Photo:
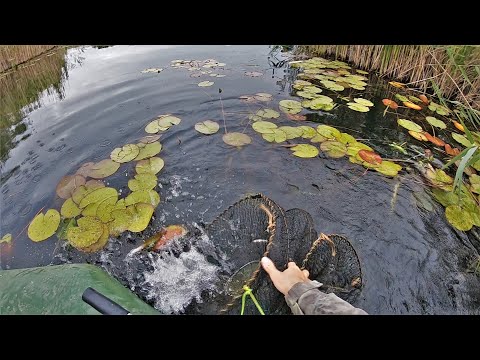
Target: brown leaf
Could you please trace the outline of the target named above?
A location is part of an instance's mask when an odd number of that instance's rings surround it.
[[[422,108],[418,105],[411,102],[405,102],[407,101],[403,102],[403,104],[407,107],[417,110],[421,110]]]
[[[389,99],[383,99],[382,102],[385,106],[389,107],[394,110],[398,108],[398,104],[394,101]]]
[[[56,192],[59,197],[63,199],[67,199],[70,198],[74,190],[78,187],[85,184],[86,180],[83,176],[76,174],[74,175],[68,175],[63,177],[59,182],[56,188]]]
[[[427,139],[427,140],[431,142],[435,145],[438,146],[443,147],[445,146],[445,142],[442,140],[436,137],[431,135],[427,132],[423,132],[423,134]]]
[[[425,96],[427,95],[422,94],[417,97],[421,100],[422,100],[422,102],[426,105],[430,104],[429,103],[429,101],[427,97]]]
[[[295,114],[291,114],[287,113],[287,118],[294,121],[304,121],[306,120],[306,116],[305,115]]]
[[[382,163],[382,159],[380,155],[372,151],[361,149],[363,150],[358,151],[358,153],[359,157],[363,159],[366,162],[375,165],[381,164]]]

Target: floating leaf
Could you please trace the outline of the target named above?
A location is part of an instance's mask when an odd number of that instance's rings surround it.
[[[58,211],[54,209],[49,209],[45,214],[39,213],[31,222],[28,228],[28,236],[32,241],[37,242],[45,240],[52,236],[56,231],[60,223],[60,215]]]
[[[419,99],[426,105],[430,104],[429,103],[429,102],[428,98],[425,95],[421,94],[423,95],[419,95]]]
[[[302,129],[303,132],[302,137],[308,139],[310,139],[318,135],[317,130],[309,126],[301,126],[298,128]]]
[[[313,108],[317,106],[318,105],[326,105],[332,103],[333,103],[333,99],[327,96],[323,95],[318,95],[317,97],[310,102],[310,107]]]
[[[427,122],[433,126],[438,127],[436,128],[444,129],[447,127],[445,123],[442,121],[435,118],[436,117],[427,116],[426,118]]]
[[[337,129],[333,127],[326,125],[321,124],[323,125],[318,125],[316,129],[318,133],[329,140],[333,140],[337,137],[340,136],[340,131]]]
[[[80,218],[77,222],[77,226],[69,228],[67,232],[67,238],[70,244],[76,248],[81,249],[89,246],[97,242],[103,234],[104,228],[102,222],[98,219],[94,217],[89,216]]]
[[[208,87],[213,85],[215,83],[211,81],[203,81],[199,83],[198,82],[197,86],[202,87]]]
[[[321,142],[320,148],[322,151],[326,153],[329,157],[334,158],[340,158],[344,156],[346,154],[347,150],[346,146],[342,143],[337,141],[326,141],[322,143]]]
[[[164,160],[158,157],[151,157],[151,158],[143,160],[138,161],[135,168],[137,173],[140,174],[145,174],[147,173],[156,175],[164,166]]]
[[[415,104],[409,101],[404,101],[403,103],[406,107],[416,110],[422,110],[422,108],[418,105]]]
[[[145,128],[145,132],[152,134],[155,134],[159,132],[160,131],[164,131],[168,130],[168,125],[167,127],[159,125],[159,118],[156,118],[156,119],[150,122]],[[168,115],[161,115],[160,118],[163,116],[170,116]]]
[[[398,104],[394,101],[389,99],[383,99],[382,102],[384,105],[389,107],[394,110],[398,108]]]
[[[271,142],[275,141],[276,143],[280,143],[287,140],[287,134],[283,131],[279,129],[273,129],[273,132],[271,133],[262,133],[262,136],[266,141]]]
[[[73,200],[72,198],[68,198],[63,204],[60,211],[61,215],[65,218],[72,218],[77,216],[80,215],[81,211],[82,211]]]
[[[451,191],[446,191],[438,188],[434,188],[431,190],[432,194],[437,201],[445,207],[447,207],[451,205],[454,205],[459,203],[459,196],[455,193]]]
[[[293,88],[294,88],[298,90],[302,90],[304,86],[311,86],[312,84],[313,83],[303,80],[295,80],[293,84]],[[289,101],[291,100],[286,100]]]
[[[159,127],[163,129],[164,128],[170,128],[171,126],[178,125],[181,121],[181,119],[177,117],[170,115],[162,115],[164,116],[160,116],[157,120]]]
[[[466,137],[457,133],[452,132],[452,136],[454,140],[466,147],[469,147],[473,145]]]
[[[470,212],[464,211],[460,206],[456,205],[451,205],[445,208],[445,213],[447,220],[452,226],[461,231],[466,231],[470,230],[473,226],[474,222]]]
[[[357,142],[355,138],[347,133],[343,133],[343,132],[339,135],[335,136],[336,140],[346,145],[350,145],[355,143]]]
[[[457,148],[453,148],[448,144],[444,144],[445,150],[448,155],[455,156],[460,154],[460,150]]]
[[[354,101],[359,104],[367,107],[371,107],[375,105],[370,101],[362,98],[361,98],[354,98]]]
[[[390,161],[382,161],[382,163],[376,167],[375,168],[376,171],[384,175],[392,177],[396,176],[398,173],[402,168],[401,166]]]
[[[102,181],[98,180],[90,180],[83,186],[78,187],[72,194],[72,200],[78,205],[83,198],[88,194],[95,190],[96,189],[105,187],[104,183]]]
[[[357,142],[348,145],[347,150],[347,155],[353,157],[357,156],[358,152],[363,149],[363,150],[367,150],[372,151],[374,150],[370,147],[360,142],[356,141]]]
[[[148,225],[152,216],[154,211],[154,207],[150,204],[142,203],[138,203],[127,207],[126,211],[130,214],[131,221],[127,229],[132,232],[140,232],[144,230]]]
[[[254,98],[259,101],[266,102],[270,101],[274,98],[273,97],[271,94],[265,93],[258,93],[254,95]]]
[[[362,149],[358,152],[358,156],[363,160],[368,163],[374,165],[378,165],[382,163],[382,159],[380,155],[372,151]]]
[[[140,139],[139,142],[142,143],[147,144],[152,143],[160,139],[161,135],[149,135]]]
[[[67,235],[68,229],[69,229],[77,225],[75,218],[66,218],[61,221],[59,226],[56,232],[57,236],[60,240],[67,240]]]
[[[420,141],[428,141],[427,137],[425,136],[423,132],[419,132],[411,130],[408,131],[408,132],[411,136]]]
[[[219,124],[217,122],[209,120],[204,120],[206,121],[196,123],[195,126],[195,130],[201,133],[206,135],[210,135],[215,133],[218,132],[219,128]]]
[[[121,148],[115,148],[110,155],[110,158],[114,161],[118,162],[119,163],[125,163],[130,161],[136,158],[140,151],[138,146],[133,144],[128,144],[126,145],[125,145]]]
[[[258,111],[257,111],[256,115],[267,119],[278,118],[280,115],[281,114],[276,111],[275,110],[266,108],[267,109],[262,109]]]
[[[263,119],[262,117],[257,115],[251,114],[250,113],[249,118],[250,120],[255,121],[262,121]]]
[[[304,86],[303,89],[304,92],[314,93],[315,94],[323,92],[321,91],[323,90],[315,86],[311,85],[307,86]]]
[[[411,102],[418,103],[423,103],[421,99],[417,97],[410,95],[409,94],[408,98]]]
[[[251,77],[258,77],[263,75],[263,73],[259,72],[245,72],[245,75]]]
[[[463,132],[465,132],[465,130],[462,124],[456,121],[452,121],[455,127],[459,130]]]
[[[249,103],[254,102],[258,101],[257,100],[254,95],[243,95],[238,98],[245,102]]]
[[[9,233],[5,234],[0,240],[0,244],[3,243],[10,243],[12,240],[12,235]]]
[[[267,133],[272,133],[273,135],[273,129],[277,129],[277,125],[271,122],[263,121],[258,121],[252,124],[252,128],[257,132],[264,134]]]
[[[284,131],[286,135],[286,139],[289,140],[297,138],[302,136],[303,134],[303,129],[299,128],[301,127],[282,126],[277,129]]]
[[[106,199],[100,203],[95,207],[95,211],[94,216],[95,216],[103,223],[107,223],[113,220],[113,218],[111,215],[112,211],[114,211],[118,202],[116,197],[111,197]],[[87,208],[85,209],[88,209],[88,205]]]
[[[128,186],[132,191],[145,190],[149,190],[154,188],[157,184],[157,178],[154,174],[146,173],[142,173],[144,174],[139,174],[135,175],[135,179],[130,179],[128,182]]]
[[[135,191],[129,194],[125,199],[125,205],[128,206],[138,203],[145,203],[153,205],[155,208],[160,202],[160,197],[158,193],[153,190],[138,190],[140,191]]]
[[[141,73],[159,73],[164,70],[162,69],[164,68],[148,68],[143,70],[142,69]]]
[[[449,109],[436,103],[432,101],[431,101],[428,107],[430,110],[436,112],[440,115],[448,115],[450,111]]]
[[[389,82],[389,84],[397,88],[404,88],[405,84],[398,82],[394,81],[390,81],[392,82]]]
[[[408,98],[400,94],[395,94],[395,99],[396,97],[399,101],[403,102],[407,102],[409,101]]]
[[[308,118],[304,115],[296,114],[291,114],[287,113],[286,115],[288,119],[295,121],[304,121]]]
[[[322,85],[328,89],[334,91],[343,91],[345,88],[337,83],[333,81],[327,80],[321,80]]]
[[[301,91],[297,91],[296,94],[297,95],[304,98],[309,99],[313,99],[317,97],[317,95],[316,93]]]
[[[443,170],[439,169],[432,170],[431,168],[426,170],[424,174],[427,179],[435,186],[447,191],[449,191],[453,190],[453,186],[454,179],[447,174]]]
[[[82,164],[78,170],[77,169],[76,174],[81,175],[85,177],[87,177],[89,176],[89,172],[91,169],[95,164],[94,162],[88,162],[83,164]]]
[[[471,185],[470,190],[475,193],[480,194],[480,176],[476,175],[477,174],[473,174],[469,176],[469,180]]]
[[[238,147],[246,145],[251,143],[251,138],[247,135],[242,133],[236,132],[229,132],[231,133],[224,134],[222,138],[225,143],[232,146],[236,146]],[[254,125],[258,123],[258,122],[254,124]]]
[[[302,106],[300,102],[293,100],[282,100],[279,102],[280,110],[289,114],[295,114],[299,113],[302,109]]]
[[[102,234],[98,240],[96,242],[89,246],[82,248],[76,248],[79,250],[88,253],[93,253],[99,251],[104,248],[107,243],[108,243],[109,237],[109,229],[107,225],[103,223],[103,230]]]
[[[421,132],[423,131],[420,125],[417,124],[409,120],[403,119],[398,119],[397,121],[398,125],[403,127],[407,129],[407,130],[411,130],[417,132]]]
[[[88,171],[88,176],[97,179],[105,178],[112,175],[113,174],[119,169],[120,165],[120,164],[110,159],[105,159],[101,161],[96,163],[91,167],[89,173]]]
[[[360,112],[367,112],[370,110],[369,107],[356,103],[352,102],[348,102],[350,103],[347,103],[348,108],[349,108],[355,111]]]
[[[312,158],[318,156],[319,152],[319,151],[315,146],[307,144],[300,144],[290,148],[290,150],[294,151],[292,155],[303,158]]]
[[[431,135],[427,132],[423,132],[423,134],[428,140],[429,141],[433,143],[434,145],[442,147],[445,145],[445,142],[443,141],[437,137]]]
[[[88,205],[83,209],[82,214],[84,216],[90,216],[94,217],[99,215],[97,215],[99,207],[102,206],[102,209],[107,206],[110,205],[112,206],[112,210],[118,199],[118,195],[114,195],[116,196],[111,196],[103,199],[98,202],[92,203]]]
[[[82,185],[86,182],[84,177],[80,175],[67,175],[62,178],[57,185],[56,190],[57,195],[62,199],[66,199],[70,198],[75,189]]]
[[[161,143],[157,141],[152,143],[146,144],[141,143],[137,144],[140,150],[139,154],[137,156],[134,160],[136,161],[146,159],[152,157],[156,155],[161,151],[162,147]]]
[[[79,208],[83,209],[90,204],[103,202],[102,201],[105,199],[112,197],[118,197],[118,194],[116,189],[109,187],[104,187],[102,188],[96,189],[88,194],[81,200],[79,204]]]

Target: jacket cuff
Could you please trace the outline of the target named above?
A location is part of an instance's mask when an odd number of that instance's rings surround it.
[[[323,284],[315,280],[311,281],[305,282],[299,282],[294,285],[293,286],[285,297],[285,299],[287,303],[290,307],[293,307],[298,301],[301,296],[308,291],[316,288],[320,288]]]

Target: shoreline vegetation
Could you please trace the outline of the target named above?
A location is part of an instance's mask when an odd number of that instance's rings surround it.
[[[18,66],[23,64],[56,48],[59,45],[2,45],[0,48],[0,74],[7,71],[11,70]]]

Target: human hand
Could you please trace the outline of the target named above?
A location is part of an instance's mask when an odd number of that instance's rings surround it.
[[[279,291],[285,295],[287,295],[289,291],[296,283],[301,282],[309,282],[309,277],[308,279],[309,274],[308,270],[302,270],[293,262],[289,262],[287,269],[282,272],[277,269],[272,261],[268,257],[263,257],[261,260],[262,268],[267,272],[271,279],[274,285]]]

